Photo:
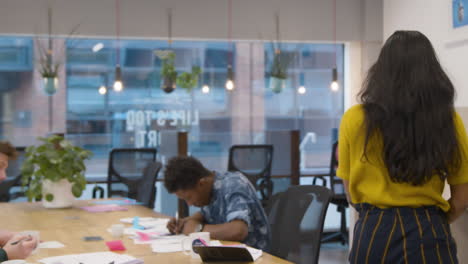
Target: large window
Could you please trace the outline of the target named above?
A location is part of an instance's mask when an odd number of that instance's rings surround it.
[[[332,68],[338,68],[338,80],[343,80],[343,45],[299,43],[285,43],[281,44],[241,41],[230,43],[219,41],[174,41],[170,47],[166,41],[146,40],[123,40],[119,42],[107,39],[54,39],[55,46],[65,46],[61,55],[64,61],[59,91],[55,95],[49,96],[42,92],[34,52],[39,44],[33,37],[0,37],[0,98],[2,102],[0,109],[0,137],[11,141],[17,145],[34,145],[36,136],[43,136],[50,132],[66,132],[67,137],[79,145],[93,151],[95,155],[88,165],[87,177],[104,176],[107,171],[107,156],[112,147],[159,147],[162,132],[168,130],[185,130],[189,132],[189,147],[191,154],[198,157],[212,169],[225,169],[227,164],[227,150],[232,144],[245,143],[262,143],[267,130],[299,130],[303,141],[301,148],[303,170],[328,167],[330,146],[343,111],[343,81],[338,92],[331,92]],[[173,93],[165,93],[161,88],[161,75],[162,62],[156,51],[169,49],[175,52],[175,68],[177,72],[189,72],[193,66],[199,66],[203,71],[195,88],[191,91],[178,87]],[[286,75],[280,90],[274,88],[274,66],[278,57],[287,62],[282,69]],[[121,65],[124,89],[119,93],[113,90],[116,63]],[[227,69],[231,63],[233,68],[235,87],[231,92],[225,89]],[[209,90],[202,91],[203,84],[209,86]],[[104,87],[106,94],[98,91]]]

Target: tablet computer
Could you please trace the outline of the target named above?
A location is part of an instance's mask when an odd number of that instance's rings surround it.
[[[246,262],[250,262],[255,261],[247,248],[243,247],[216,246],[193,246],[194,252],[198,253],[203,261],[204,262],[218,262],[227,261]]]

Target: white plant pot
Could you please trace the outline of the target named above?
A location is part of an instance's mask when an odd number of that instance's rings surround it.
[[[45,208],[66,208],[71,207],[76,199],[72,193],[72,185],[67,179],[62,179],[61,181],[55,182],[48,180],[44,180],[42,185],[43,193],[43,197],[42,201]],[[49,192],[51,194],[55,197],[50,202],[46,200],[46,196]]]

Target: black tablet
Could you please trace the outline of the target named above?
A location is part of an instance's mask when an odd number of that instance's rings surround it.
[[[220,262],[227,261],[246,262],[250,262],[254,261],[250,253],[247,248],[239,247],[213,246],[193,246],[194,252],[198,253],[203,261],[204,262]]]

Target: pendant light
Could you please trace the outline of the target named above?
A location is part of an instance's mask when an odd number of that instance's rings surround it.
[[[337,43],[336,38],[337,40],[336,33],[336,0],[333,0],[333,20],[334,40],[334,67],[332,70],[332,81],[330,85],[330,89],[334,92],[340,91],[339,90],[338,74],[337,69],[337,49],[336,47]]]
[[[120,13],[120,0],[115,0],[115,6],[116,12],[115,16],[116,20],[116,46],[117,44],[116,51],[116,59],[115,76],[115,80],[113,86],[114,91],[119,92],[123,91],[122,74],[120,64],[120,18],[119,20]]]
[[[233,47],[232,38],[232,0],[228,0],[228,40],[230,51],[230,53],[228,50],[228,60],[227,73],[227,77],[225,85],[225,87],[228,91],[232,91],[235,87],[234,79],[234,75],[232,67],[232,56],[234,51]]]

